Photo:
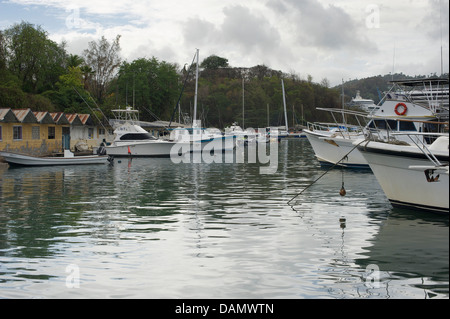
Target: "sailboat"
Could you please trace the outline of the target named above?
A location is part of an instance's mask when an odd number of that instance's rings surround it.
[[[284,138],[288,136],[288,121],[287,114],[286,99],[285,92],[284,81],[285,80],[281,79],[283,95],[284,114],[285,118],[285,128],[284,132],[283,130],[278,132],[278,137],[280,138]]]
[[[235,147],[235,136],[231,135],[224,135],[218,128],[203,128],[201,125],[201,121],[197,120],[197,109],[198,89],[199,67],[199,48],[196,51],[196,77],[194,103],[194,111],[192,123],[192,127],[189,129],[181,128],[177,128],[171,131],[170,139],[177,142],[186,142],[191,143],[191,151],[196,152],[205,150],[214,151],[224,151],[233,150]]]
[[[236,140],[236,146],[247,145],[250,143],[268,143],[269,141],[268,135],[266,130],[261,131],[250,128],[245,129],[238,125],[238,123],[234,123],[230,126],[225,128],[225,136],[234,136]],[[245,83],[243,78],[242,83],[242,122],[244,127],[245,119]]]
[[[274,137],[274,134],[272,133],[276,128],[277,132],[275,137],[279,140],[283,138],[289,137],[288,128],[287,110],[286,105],[286,98],[285,93],[284,82],[282,78],[281,80],[282,90],[283,96],[284,114],[285,120],[285,124],[283,128],[283,126],[277,127],[268,127],[267,130],[271,136],[272,137]]]

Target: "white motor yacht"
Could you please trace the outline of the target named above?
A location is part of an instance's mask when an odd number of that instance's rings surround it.
[[[429,146],[413,142],[408,145],[401,143],[390,143],[374,141],[355,141],[355,145],[359,144],[358,149],[370,166],[380,185],[393,206],[397,206],[449,214],[449,134],[432,134],[438,138]],[[410,134],[406,134],[413,141],[417,140]]]
[[[126,157],[130,156],[135,157],[169,157],[182,155],[190,150],[190,144],[182,141],[175,141],[160,139],[153,136],[140,126],[135,123],[137,123],[136,118],[137,111],[128,107],[128,108],[121,110],[113,110],[123,122],[114,132],[115,138],[111,144],[105,147],[107,154],[113,157]]]

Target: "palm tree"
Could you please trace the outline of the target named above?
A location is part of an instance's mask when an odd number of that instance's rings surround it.
[[[85,62],[83,58],[77,55],[70,54],[68,58],[67,59],[67,67],[78,67],[83,64]]]
[[[82,71],[84,83],[84,89],[87,90],[88,90],[89,84],[92,80],[92,78],[95,73],[91,67],[86,65],[82,65],[80,68],[81,72]]]

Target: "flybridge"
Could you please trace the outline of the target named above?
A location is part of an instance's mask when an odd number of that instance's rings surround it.
[[[438,118],[444,119],[448,119],[449,115],[449,82],[448,78],[426,78],[422,79],[398,80],[388,82],[394,85],[393,86],[390,91],[386,93],[385,99],[388,99],[402,97],[411,102],[428,107]]]

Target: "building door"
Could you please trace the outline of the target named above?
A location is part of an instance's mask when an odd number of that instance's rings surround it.
[[[70,150],[70,128],[68,127],[63,127],[62,130],[62,144],[63,150]]]

